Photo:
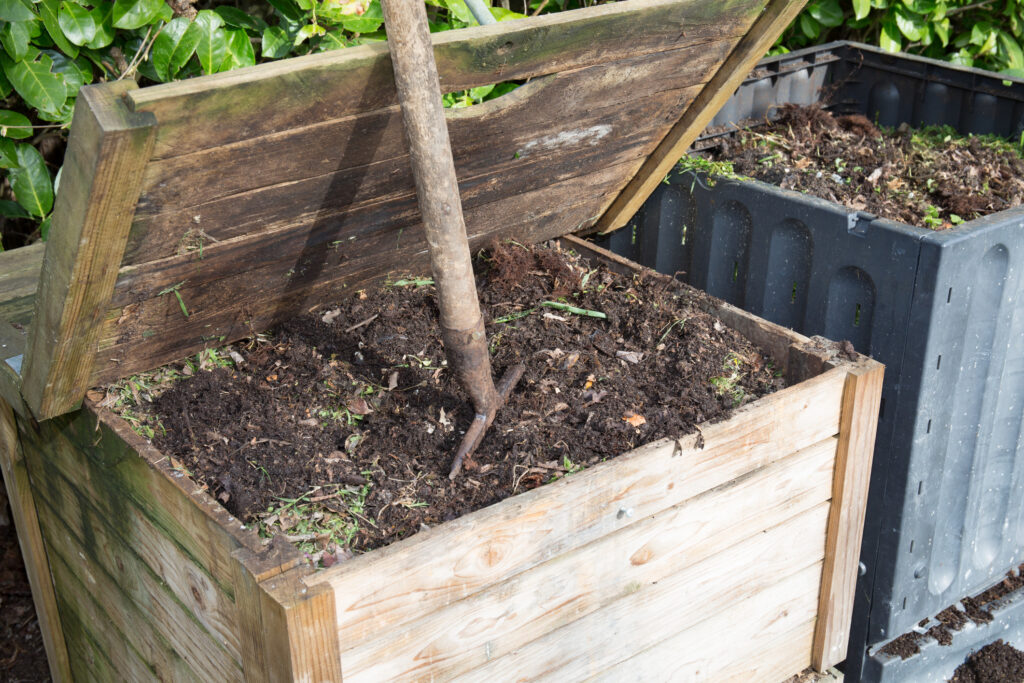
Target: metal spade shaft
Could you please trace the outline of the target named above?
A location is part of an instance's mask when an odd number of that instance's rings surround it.
[[[449,476],[454,479],[461,468],[464,458],[478,446],[495,415],[523,373],[524,365],[511,367],[496,387],[493,383],[487,341],[479,305],[454,165],[442,103],[439,79],[434,59],[424,3],[420,0],[382,0],[387,36],[420,208],[425,229],[432,269],[438,295],[442,339],[450,367],[471,399],[476,415],[457,451]]]

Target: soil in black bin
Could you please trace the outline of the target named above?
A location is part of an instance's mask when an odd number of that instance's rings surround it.
[[[804,192],[895,221],[926,228],[945,229],[968,220],[1021,205],[1024,200],[1024,163],[1019,146],[996,136],[961,136],[947,127],[880,129],[862,115],[835,116],[818,106],[785,105],[774,123],[737,134],[712,152],[717,161],[732,163],[732,172],[790,189]]]
[[[955,672],[950,683],[1024,683],[1024,653],[1000,639],[971,654]]]
[[[478,261],[478,283],[496,378],[514,363],[525,362],[527,370],[473,458],[454,482],[447,477],[454,452],[474,413],[447,366],[439,335],[434,289],[427,279],[405,278],[350,295],[339,303],[293,320],[268,335],[203,358],[205,365],[226,365],[206,372],[192,363],[180,370],[195,375],[160,391],[145,415],[132,418],[155,429],[154,444],[241,519],[257,522],[265,534],[282,534],[302,547],[314,562],[329,565],[351,553],[375,548],[591,466],[659,438],[693,433],[701,422],[724,419],[738,406],[783,386],[767,355],[708,313],[710,298],[657,275],[626,277],[601,266],[593,268],[567,251],[503,244]],[[606,318],[591,317],[585,311],[600,311]]]

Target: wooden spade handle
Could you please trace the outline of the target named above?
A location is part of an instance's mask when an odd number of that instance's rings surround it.
[[[450,367],[454,369],[462,385],[470,396],[477,414],[493,416],[499,402],[491,374],[489,354],[479,305],[447,126],[443,111],[441,90],[432,48],[424,3],[420,0],[383,0],[382,5],[397,90],[438,297],[443,340]]]

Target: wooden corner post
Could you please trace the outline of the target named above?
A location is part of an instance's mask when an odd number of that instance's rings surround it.
[[[65,641],[46,549],[40,528],[31,487],[12,408],[6,401],[0,399],[0,464],[31,589],[33,599],[52,678],[59,683],[70,682],[72,678],[69,657]]]
[[[259,555],[247,549],[240,549],[234,552],[235,591],[243,669],[247,681],[254,683],[285,681],[302,681],[312,683],[342,683],[340,650],[333,588],[328,584],[308,585],[304,579],[310,572],[307,567],[295,566],[293,559],[281,565],[273,551]]]
[[[812,665],[819,671],[824,671],[845,659],[859,567],[859,560],[882,387],[884,366],[874,361],[864,359],[850,364],[842,397],[838,443],[833,480],[832,502],[828,520],[825,555],[816,627],[812,649]]]
[[[157,121],[152,114],[130,112],[122,95],[138,86],[129,80],[82,87],[76,102],[71,133],[44,257],[33,319],[29,330],[22,387],[26,402],[38,419],[47,419],[78,407],[89,382],[101,323],[115,283],[142,184],[142,170],[152,154]]]

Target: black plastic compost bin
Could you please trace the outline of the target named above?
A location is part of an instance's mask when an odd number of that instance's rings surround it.
[[[862,569],[845,674],[852,680],[885,681],[947,680],[969,652],[999,637],[1024,650],[1024,595],[1021,590],[993,605],[994,622],[984,626],[970,624],[946,647],[926,638],[920,653],[906,660],[877,652],[884,644],[910,629],[924,633],[932,623],[919,624],[948,606],[996,584],[1024,558],[1024,208],[1012,209],[939,232],[903,225],[816,198],[756,182],[704,178],[689,172],[670,176],[628,226],[598,241],[613,251],[680,278],[753,313],[807,334],[847,340],[887,365],[862,554]],[[694,146],[714,146],[716,137],[771,117],[775,104],[821,102],[839,114],[861,113],[885,126],[948,124],[965,133],[995,133],[1020,141],[1024,126],[1024,81],[1006,82],[1003,76],[849,43],[835,43],[763,60]]]

